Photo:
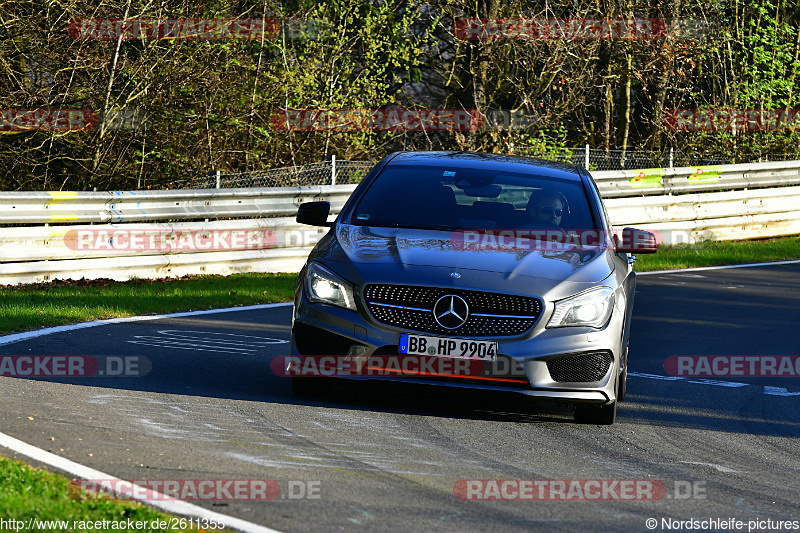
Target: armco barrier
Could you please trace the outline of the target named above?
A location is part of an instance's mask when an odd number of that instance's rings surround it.
[[[317,200],[331,201],[333,211],[340,209],[354,189],[354,185],[276,187],[229,189],[204,189],[110,192],[0,192],[0,225],[14,224],[63,223],[115,223],[149,221],[278,216],[292,216],[300,203]]]
[[[28,283],[55,279],[106,278],[125,280],[135,277],[152,278],[198,274],[230,274],[240,272],[298,272],[317,239],[327,230],[298,225],[294,219],[298,206],[308,201],[330,201],[333,213],[338,213],[354,189],[355,185],[262,188],[105,192],[0,192],[0,224],[8,227],[0,227],[0,284]],[[235,242],[241,235],[256,235],[269,240],[264,246],[250,247],[247,242]],[[119,236],[144,235],[143,242],[130,241],[120,245]],[[206,251],[205,233],[217,238],[222,235],[221,243],[212,243]],[[179,239],[187,235],[197,241],[195,246],[182,246]],[[153,236],[162,244],[154,246],[146,241]],[[227,243],[233,231],[236,238]]]
[[[642,169],[615,171],[597,171],[591,173],[603,198],[610,198],[692,193],[697,192],[773,187],[781,187],[791,185],[800,185],[800,161],[786,161],[784,162],[773,162],[730,165],[711,165],[688,167]]]
[[[298,272],[314,244],[328,229],[297,225],[293,218],[300,203],[320,200],[331,201],[333,216],[340,210],[356,185],[108,192],[0,192],[0,244],[0,284],[26,283],[61,278],[110,278],[120,280],[200,274],[226,274],[251,271],[270,272]],[[800,234],[800,161],[772,163],[616,171],[593,173],[615,227],[632,226],[659,232],[666,243],[758,238]],[[251,247],[252,239],[263,241]],[[183,246],[184,237],[191,245]]]

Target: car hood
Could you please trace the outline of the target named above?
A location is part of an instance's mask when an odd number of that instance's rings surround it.
[[[321,260],[374,266],[365,268],[361,266],[355,268],[363,274],[365,270],[376,269],[383,275],[408,275],[412,269],[418,275],[422,267],[430,267],[435,270],[446,269],[454,273],[466,271],[485,274],[498,281],[507,281],[521,276],[561,282],[596,283],[608,277],[614,269],[610,251],[604,247],[584,247],[557,244],[512,246],[488,240],[478,245],[465,244],[458,234],[448,231],[374,227],[337,224],[316,249],[314,257]]]

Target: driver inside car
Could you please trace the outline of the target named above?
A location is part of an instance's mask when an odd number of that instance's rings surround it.
[[[566,199],[563,194],[555,191],[540,190],[531,195],[527,207],[526,211],[528,215],[532,220],[534,225],[539,227],[548,226],[560,228],[564,214],[568,213],[568,207]]]

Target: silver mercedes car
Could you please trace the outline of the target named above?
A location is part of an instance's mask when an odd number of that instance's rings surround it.
[[[297,222],[331,228],[314,248],[298,278],[292,319],[291,356],[281,363],[297,394],[314,390],[317,376],[401,381],[453,387],[511,391],[534,397],[573,404],[576,422],[613,424],[618,404],[625,396],[628,348],[635,287],[634,253],[655,253],[657,246],[654,234],[634,229],[613,230],[591,174],[581,168],[535,159],[504,155],[461,152],[400,152],[384,158],[357,187],[334,222],[329,220],[330,203],[312,202],[299,206]]]

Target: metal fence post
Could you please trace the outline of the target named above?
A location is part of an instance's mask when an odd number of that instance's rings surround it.
[[[673,161],[674,161],[673,157],[673,153],[674,147],[672,146],[670,146],[669,159],[669,168],[672,169],[673,167]]]
[[[221,185],[221,171],[215,170],[209,170],[208,177],[209,175],[208,188],[215,188],[219,189]]]
[[[336,157],[332,153],[331,158],[331,185],[336,185]]]
[[[588,143],[587,143],[584,150],[585,156],[585,160],[584,165],[586,170],[588,171],[589,169],[589,158],[590,156],[589,147]]]

